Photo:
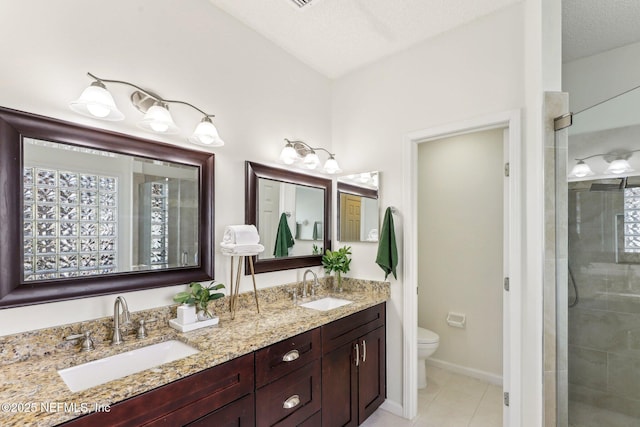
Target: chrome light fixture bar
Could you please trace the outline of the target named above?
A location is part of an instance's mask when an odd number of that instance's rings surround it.
[[[286,144],[280,155],[280,159],[284,164],[291,165],[297,162],[302,162],[302,167],[311,170],[316,169],[320,164],[320,160],[315,150],[320,150],[326,152],[329,156],[329,157],[324,164],[323,169],[327,174],[335,174],[342,171],[339,166],[334,154],[323,148],[319,147],[312,147],[302,141],[297,140],[293,141],[285,138]]]
[[[609,166],[604,173],[611,175],[619,175],[629,173],[634,171],[628,160],[634,152],[640,151],[640,150],[634,150],[630,151],[615,151],[607,153],[596,154],[582,158],[576,158],[577,163],[573,168],[569,175],[569,178],[581,178],[595,175],[595,173],[585,161],[586,160],[596,157],[602,157],[609,165]]]
[[[223,146],[224,142],[220,137],[211,119],[215,115],[209,114],[190,103],[178,100],[165,99],[154,93],[129,82],[118,80],[102,79],[89,72],[86,75],[95,80],[85,89],[77,100],[68,104],[72,110],[82,115],[103,120],[118,121],[124,119],[124,114],[117,108],[113,96],[106,88],[105,83],[121,84],[137,89],[131,94],[130,99],[133,105],[144,114],[144,118],[138,123],[138,127],[151,132],[165,134],[178,134],[179,129],[174,122],[169,111],[168,104],[180,104],[188,106],[200,113],[203,117],[193,133],[188,139],[191,143],[207,146],[216,147]]]

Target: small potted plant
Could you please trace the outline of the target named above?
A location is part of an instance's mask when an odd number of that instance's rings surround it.
[[[172,298],[176,302],[195,306],[198,311],[197,315],[199,320],[204,320],[211,319],[213,315],[208,308],[208,302],[224,297],[224,293],[212,292],[225,288],[225,285],[220,283],[214,285],[212,281],[209,286],[205,287],[196,282],[193,282],[189,285],[190,291],[186,291],[180,292]]]
[[[347,273],[350,269],[350,264],[351,260],[348,255],[351,255],[351,247],[345,246],[335,251],[331,251],[328,248],[322,258],[322,263],[326,273],[330,274],[333,270],[335,273],[337,279],[337,291],[342,293],[342,273]],[[333,289],[336,289],[335,285]]]

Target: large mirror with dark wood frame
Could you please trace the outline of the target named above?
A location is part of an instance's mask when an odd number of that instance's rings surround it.
[[[179,284],[211,279],[213,275],[213,154],[190,150],[105,131],[101,131],[30,114],[0,108],[0,181],[4,202],[0,204],[0,234],[4,238],[0,250],[0,307],[8,307]]]
[[[331,228],[329,223],[331,208],[332,180],[324,178],[246,161],[245,210],[245,223],[257,226],[261,244],[265,247],[265,251],[256,257],[254,264],[256,273],[267,272],[320,265],[322,255],[326,249],[330,249],[330,232]]]

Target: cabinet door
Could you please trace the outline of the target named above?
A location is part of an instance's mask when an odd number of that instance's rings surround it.
[[[331,351],[345,344],[352,343],[369,332],[385,325],[386,312],[384,303],[377,305],[343,318],[332,322],[322,327],[322,350],[323,354]]]
[[[354,342],[349,342],[324,355],[322,361],[322,426],[327,427],[354,426],[358,425],[358,417],[357,390],[358,386],[357,377],[357,368],[355,362]]]
[[[358,370],[358,424],[360,424],[374,412],[384,401],[386,397],[386,356],[385,327],[370,332],[358,340],[359,352],[360,360]]]

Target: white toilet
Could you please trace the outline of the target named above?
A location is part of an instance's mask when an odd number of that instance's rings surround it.
[[[426,358],[433,354],[437,349],[439,345],[439,335],[432,331],[424,328],[418,327],[418,331],[417,335],[418,341],[418,388],[422,389],[427,386],[426,366]]]

